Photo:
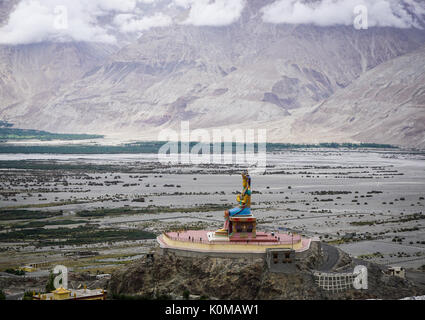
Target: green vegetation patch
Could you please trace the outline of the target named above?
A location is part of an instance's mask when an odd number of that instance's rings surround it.
[[[6,269],[4,272],[15,275],[21,276],[25,275],[25,271],[17,269],[13,269],[9,268],[10,269]]]
[[[368,221],[358,221],[350,222],[350,225],[357,226],[363,226],[367,225],[369,226],[377,224],[396,223],[400,223],[407,222],[415,220],[418,220],[425,219],[425,215],[424,215],[420,213],[414,213],[416,214],[407,215],[403,217],[395,219],[391,219],[383,221],[376,220]],[[410,231],[412,230],[407,230]]]
[[[382,258],[380,259],[384,258],[384,255],[383,254],[379,252],[377,252],[370,254],[366,254],[358,256],[359,259],[366,260],[376,258]]]
[[[151,153],[157,153],[166,142],[144,142],[146,143],[134,144],[127,144],[115,146],[95,145],[85,145],[81,144],[77,145],[26,145],[22,145],[0,144],[0,153],[19,153],[30,154],[34,153],[49,154],[128,154]]]
[[[350,225],[357,226],[363,226],[367,225],[370,226],[375,224],[379,224],[379,221],[357,221],[353,222],[350,222]]]
[[[0,145],[0,153],[15,153],[72,154],[121,154],[128,153],[132,154],[145,153],[158,153],[161,147],[168,142],[165,141],[148,141],[125,144],[116,146],[94,145],[68,145],[32,146],[4,144]],[[267,152],[271,152],[290,149],[309,149],[328,148],[337,149],[341,148],[356,149],[372,148],[375,149],[397,149],[397,147],[386,144],[364,143],[357,144],[349,143],[331,143],[309,144],[294,144],[268,143],[265,147]],[[102,138],[104,136],[88,135],[70,135],[43,133],[42,131],[30,130],[26,130],[20,133],[21,137],[12,135],[9,130],[18,130],[20,129],[0,128],[4,132],[3,139],[10,140],[15,140],[32,139],[37,135],[37,139],[44,140],[60,139],[65,140],[78,140],[98,138]],[[226,143],[222,143],[221,146],[222,153],[233,152],[237,150],[248,146]],[[190,149],[199,144],[198,142],[189,142]],[[253,148],[254,152],[258,152],[260,145],[254,144]],[[214,145],[210,143],[209,148],[212,153]],[[177,146],[180,150],[182,149],[181,142]]]
[[[16,209],[35,208],[45,208],[62,206],[74,204],[81,204],[86,203],[91,201],[73,200],[66,200],[68,201],[56,202],[45,203],[27,204],[19,205],[6,207],[3,209]]]
[[[53,212],[41,211],[21,210],[0,210],[0,220],[21,220],[42,219],[49,218],[57,216],[62,216],[62,212]]]
[[[50,229],[38,228],[18,230],[0,234],[0,242],[25,241],[35,242],[40,246],[65,245],[76,245],[96,243],[107,242],[133,240],[152,239],[156,238],[156,235],[150,232],[139,230],[119,230],[110,228],[108,229],[98,229],[97,226],[86,226],[88,225],[75,228],[66,228]]]
[[[181,212],[185,213],[196,212],[206,212],[224,210],[229,208],[232,204],[206,204],[201,206],[191,207],[181,207],[159,206],[148,206],[144,208],[139,208],[135,209],[129,208],[115,208],[109,209],[105,208],[93,210],[86,210],[78,212],[76,216],[83,217],[102,217],[111,216],[126,215],[145,214],[168,213]]]
[[[80,140],[97,139],[105,137],[101,135],[79,134],[64,134],[52,133],[44,131],[23,129],[20,129],[8,127],[0,127],[0,140],[27,140],[34,139],[43,141],[58,140]]]
[[[357,149],[369,148],[376,149],[397,149],[398,147],[391,145],[387,144],[367,143],[335,143],[331,142],[331,143],[307,144],[301,144],[279,143],[275,143],[267,144],[267,151],[277,151],[283,149],[302,149],[307,148],[305,149],[327,148],[336,149],[340,148]]]
[[[87,220],[57,220],[55,221],[33,221],[28,223],[22,224],[13,225],[13,228],[41,228],[46,226],[65,225],[82,224],[90,222]]]

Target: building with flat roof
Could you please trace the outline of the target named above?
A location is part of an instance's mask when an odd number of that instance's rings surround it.
[[[388,268],[388,272],[390,275],[397,276],[404,279],[405,277],[405,269],[401,267],[397,266],[393,266]]]
[[[85,285],[84,288],[75,290],[76,289],[68,289],[61,287],[49,293],[41,294],[42,293],[37,294],[33,293],[33,300],[106,300],[107,294],[104,289],[92,289],[94,290],[87,289]]]

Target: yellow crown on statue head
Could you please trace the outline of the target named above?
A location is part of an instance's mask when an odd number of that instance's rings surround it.
[[[249,187],[251,186],[251,179],[249,174],[248,171],[244,171],[242,174],[243,182],[246,182]]]

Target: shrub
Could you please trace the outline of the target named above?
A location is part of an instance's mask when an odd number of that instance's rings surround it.
[[[11,274],[17,275],[20,276],[25,275],[25,271],[24,270],[14,269],[6,269],[5,272]]]
[[[183,294],[183,298],[186,300],[189,300],[190,294],[191,293],[187,290],[184,290]]]
[[[25,292],[23,296],[23,300],[33,300],[33,292],[26,291],[28,292]]]

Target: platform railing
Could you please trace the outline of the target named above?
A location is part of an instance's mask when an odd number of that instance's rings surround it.
[[[291,245],[299,243],[302,239],[299,235],[295,236],[292,240],[284,241],[276,239],[276,241],[261,242],[257,241],[250,240],[244,241],[246,240],[232,241],[222,241],[216,240],[210,241],[206,239],[204,240],[193,238],[189,239],[185,237],[185,238],[170,236],[169,234],[165,233],[164,235],[171,240],[176,241],[180,241],[196,243],[201,243],[206,244],[224,242],[222,243],[227,243],[231,242],[232,245],[245,245],[249,243],[251,245],[266,246],[271,244]]]

